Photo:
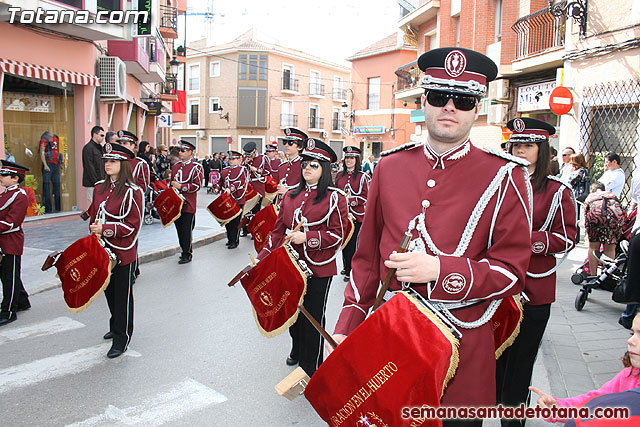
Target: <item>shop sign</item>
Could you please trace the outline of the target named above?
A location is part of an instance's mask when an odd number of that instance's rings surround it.
[[[10,111],[40,112],[47,113],[55,113],[54,102],[54,95],[39,95],[22,93],[4,92],[3,95],[3,109]]]
[[[154,101],[152,102],[145,102],[148,108],[148,110],[146,113],[147,116],[158,116],[161,114],[162,104],[161,102]]]
[[[133,9],[141,12],[145,12],[145,17],[139,16],[138,21],[133,23],[133,37],[149,37],[153,36],[152,27],[152,11],[153,9],[152,0],[137,0],[133,2]]]
[[[520,87],[518,89],[518,96],[517,111],[520,112],[526,111],[547,110],[549,109],[549,100],[551,92],[556,86],[556,81],[548,81]]]
[[[157,121],[158,127],[167,128],[171,127],[172,125],[172,113],[162,113],[164,114],[159,115],[157,119]]]
[[[354,134],[384,134],[385,130],[384,126],[356,126],[354,129]]]

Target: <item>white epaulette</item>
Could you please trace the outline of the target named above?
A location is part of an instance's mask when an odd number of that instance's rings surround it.
[[[521,166],[529,166],[530,163],[528,161],[510,154],[503,151],[492,148],[485,147],[483,150],[488,153],[493,155],[515,163]]]
[[[554,175],[548,175],[547,178],[558,182],[566,187],[570,189],[573,189],[570,183]]]
[[[132,183],[127,183],[128,186],[134,190],[141,190],[143,189],[136,184]]]
[[[379,156],[384,157],[397,152],[412,149],[423,145],[423,143],[421,142],[413,141],[415,142],[410,142],[399,146],[389,150],[381,152]]]
[[[98,184],[101,184],[105,182],[104,178],[103,180],[101,180],[95,183],[94,185],[95,186],[93,187],[98,186]]]
[[[338,188],[329,186],[331,187],[328,187],[329,190],[337,192],[342,195],[346,197],[346,193],[342,190]]]

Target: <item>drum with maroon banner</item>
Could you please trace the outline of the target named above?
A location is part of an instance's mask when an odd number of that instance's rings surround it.
[[[225,192],[223,192],[207,206],[207,209],[220,224],[222,226],[224,226],[237,217],[242,214],[242,210],[233,197]]]
[[[277,210],[273,205],[269,205],[261,210],[253,216],[247,226],[248,231],[252,235],[256,252],[259,253],[267,243],[276,222],[278,214]]]
[[[165,228],[171,224],[180,217],[185,198],[173,187],[169,187],[161,192],[155,199],[153,203],[158,213],[162,224]]]

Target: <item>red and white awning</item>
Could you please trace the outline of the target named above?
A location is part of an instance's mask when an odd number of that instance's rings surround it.
[[[31,64],[23,62],[5,59],[0,58],[0,71],[10,74],[21,76],[68,83],[89,86],[100,86],[100,81],[98,77],[94,75],[45,66]]]

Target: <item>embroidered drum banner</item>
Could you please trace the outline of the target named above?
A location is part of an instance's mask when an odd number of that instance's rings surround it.
[[[256,213],[248,224],[247,228],[253,237],[255,250],[259,253],[267,243],[276,222],[278,214],[274,206],[270,205],[262,209],[257,213]]]
[[[220,224],[222,227],[241,214],[242,210],[235,200],[231,196],[224,192],[222,192],[219,196],[208,205],[207,209]]]
[[[305,390],[305,395],[320,417],[332,427],[343,426],[368,426],[372,425],[393,427],[404,426],[442,426],[440,419],[406,419],[402,417],[404,407],[439,407],[442,394],[448,382],[454,375],[458,362],[458,341],[436,316],[405,292],[399,292],[372,314],[341,343],[328,357],[312,377]]]
[[[265,184],[265,195],[262,202],[262,206],[267,206],[272,203],[275,198],[277,194],[277,189],[278,183],[272,176],[267,176]]]
[[[247,184],[247,188],[245,194],[245,203],[243,207],[243,215],[249,212],[253,209],[260,199],[260,194],[249,184]]]
[[[184,203],[184,199],[174,187],[169,187],[161,192],[155,199],[153,203],[158,213],[162,224],[165,228],[171,224],[180,217],[182,208]]]
[[[519,294],[508,298],[504,298],[492,317],[490,323],[494,334],[495,354],[497,360],[507,348],[512,345],[520,331],[520,327],[523,317],[523,308]]]
[[[62,252],[56,262],[57,274],[61,281],[65,302],[69,311],[75,313],[83,311],[102,293],[109,283],[112,268],[116,265],[115,256],[104,248],[96,235],[92,234],[75,242]]]
[[[307,275],[303,271],[286,244],[276,249],[263,259],[240,280],[251,302],[255,319],[261,333],[267,337],[275,337],[284,331],[296,321],[298,314],[298,304],[302,304],[306,288]]]

